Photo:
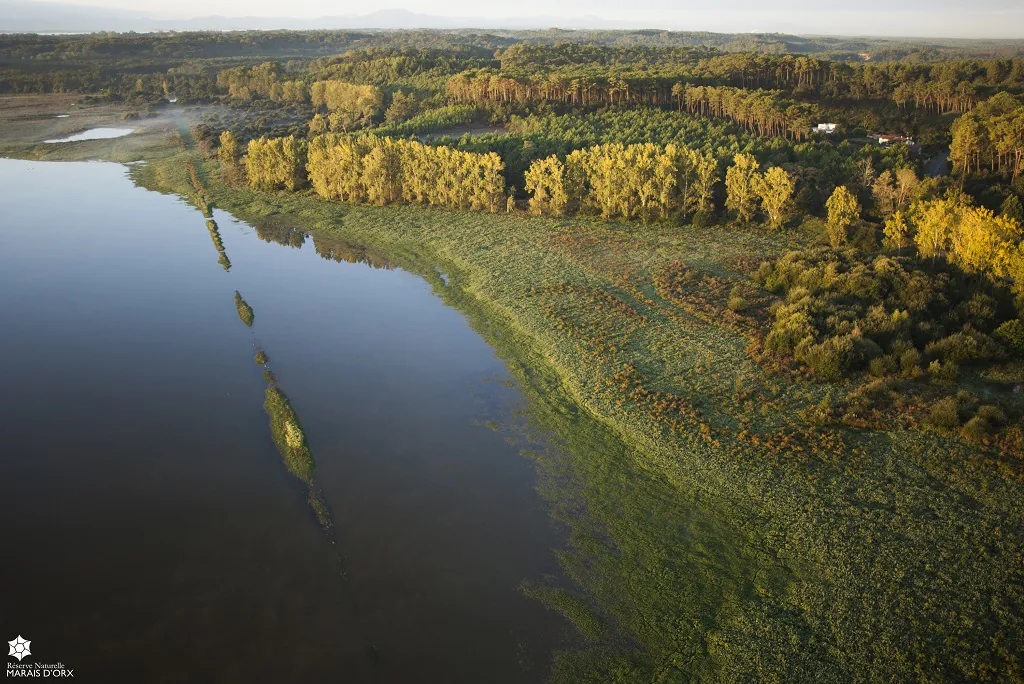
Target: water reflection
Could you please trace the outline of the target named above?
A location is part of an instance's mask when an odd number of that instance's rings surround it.
[[[362,264],[381,269],[391,269],[395,267],[383,253],[370,247],[346,240],[339,237],[320,234],[314,234],[313,241],[316,253],[325,259],[337,262],[345,262],[355,264]]]
[[[304,245],[307,236],[305,232],[290,225],[278,222],[265,221],[256,222],[255,227],[258,237],[266,242],[294,248],[300,248]]]
[[[218,263],[222,266],[225,271],[230,271],[231,263],[226,253],[217,223],[212,219],[207,219],[206,225],[214,245],[218,252]]]

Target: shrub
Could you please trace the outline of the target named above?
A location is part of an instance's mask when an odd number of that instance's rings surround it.
[[[925,349],[925,354],[932,357],[937,357],[959,363],[968,363],[995,359],[1004,355],[1000,346],[990,337],[974,329],[968,325],[964,330],[927,345]]]
[[[746,299],[741,296],[730,296],[727,303],[728,308],[736,313],[746,307],[747,303]]]
[[[904,376],[911,377],[917,377],[920,373],[921,356],[917,349],[911,348],[901,354],[899,359],[901,372]]]
[[[765,344],[768,349],[777,352],[793,352],[802,342],[812,341],[815,331],[808,316],[801,312],[794,312],[777,319],[772,329],[767,336]]]
[[[936,360],[931,362],[928,368],[928,373],[933,384],[945,387],[954,387],[957,381],[959,370],[958,365],[952,361],[943,362]]]
[[[973,441],[980,441],[990,436],[993,431],[992,426],[984,419],[978,416],[974,416],[960,430],[961,435],[966,439]]]
[[[1006,423],[1007,418],[1002,409],[994,405],[983,405],[977,409],[976,417],[984,420],[991,425],[1000,426]]]
[[[953,397],[945,397],[932,405],[926,418],[926,423],[940,430],[952,430],[956,428],[960,425],[959,409],[957,400]]]
[[[874,342],[856,333],[829,338],[818,344],[803,345],[798,351],[798,358],[811,368],[818,377],[827,380],[838,380],[848,376],[862,367],[871,359],[881,355],[881,350]]]
[[[830,423],[835,417],[835,410],[832,398],[831,393],[827,393],[817,405],[805,409],[803,416],[809,422],[815,425],[824,425]]]
[[[889,355],[885,355],[872,360],[869,365],[869,370],[872,375],[880,378],[895,374],[900,368],[900,362],[895,356]]]
[[[997,339],[1008,348],[1017,354],[1024,354],[1024,323],[1019,319],[1014,319],[1005,322],[996,329],[994,334]]]

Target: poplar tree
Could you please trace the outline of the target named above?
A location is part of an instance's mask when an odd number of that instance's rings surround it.
[[[230,130],[226,130],[220,134],[219,139],[218,159],[224,167],[233,169],[238,165],[240,156],[240,146],[236,138]]]
[[[793,194],[794,184],[788,173],[779,166],[769,168],[763,175],[755,175],[754,180],[754,187],[761,201],[762,207],[772,228],[781,228],[790,207],[790,201]]]
[[[752,219],[757,208],[757,194],[755,190],[755,185],[759,166],[756,160],[752,155],[742,153],[734,155],[733,164],[727,171],[726,178],[727,200],[726,205],[730,210],[734,211],[738,220],[742,223],[747,223]]]
[[[844,186],[839,186],[834,191],[826,203],[828,215],[827,230],[831,246],[837,249],[846,243],[848,229],[860,219],[860,206],[855,195]]]

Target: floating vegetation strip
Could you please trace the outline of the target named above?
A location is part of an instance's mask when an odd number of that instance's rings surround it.
[[[238,315],[242,322],[249,327],[252,327],[254,320],[254,311],[242,297],[236,289],[234,300]]]
[[[329,529],[332,525],[330,515],[319,488],[314,484],[315,462],[297,415],[286,395],[275,384],[266,388],[264,408],[270,418],[270,424],[273,440],[289,472],[308,485],[307,500],[322,527]]]
[[[299,420],[286,395],[276,386],[267,387],[264,408],[270,417],[270,421],[273,438],[290,472],[297,477],[308,484],[313,480],[315,465]]]

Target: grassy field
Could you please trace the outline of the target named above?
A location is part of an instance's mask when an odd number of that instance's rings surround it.
[[[1024,593],[1024,501],[1019,470],[1001,466],[960,441],[926,431],[874,431],[815,427],[801,413],[841,389],[765,369],[750,343],[763,305],[746,276],[758,261],[805,240],[802,234],[773,235],[726,226],[665,228],[403,207],[358,207],[320,201],[308,193],[257,193],[220,184],[216,165],[167,144],[132,172],[138,183],[156,191],[195,194],[187,162],[197,165],[209,201],[254,225],[266,236],[307,232],[324,258],[387,262],[420,274],[499,351],[529,400],[529,423],[516,431],[539,467],[542,491],[572,534],[560,558],[575,587],[524,587],[575,623],[589,646],[559,655],[553,678],[564,681],[822,681],[1023,681],[1021,610]],[[670,285],[681,264],[698,276],[681,290]],[[736,314],[726,305],[736,286],[750,303]],[[537,448],[530,436],[543,434],[564,449]]]

